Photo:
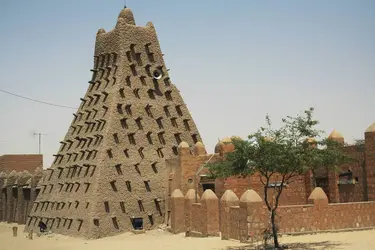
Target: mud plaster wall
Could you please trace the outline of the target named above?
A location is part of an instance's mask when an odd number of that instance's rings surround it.
[[[43,172],[41,168],[37,168],[32,174],[27,171],[20,172],[12,171],[9,175],[2,171],[0,174],[0,185],[1,189],[0,200],[0,221],[4,221],[10,223],[26,224],[27,219],[38,191],[37,184],[42,177],[43,176]]]
[[[371,227],[375,226],[375,202],[341,203],[329,204],[327,198],[322,189],[316,188],[310,197],[309,204],[289,206],[280,206],[277,211],[276,222],[280,233],[288,233],[330,230],[362,228]],[[222,239],[227,239],[231,238],[243,241],[251,240],[253,238],[262,239],[263,233],[268,227],[268,220],[269,216],[268,211],[259,195],[253,190],[248,190],[239,198],[234,194],[235,198],[227,196],[222,198],[221,202],[217,202],[218,205],[217,210],[227,214],[221,216],[220,228],[214,231],[222,233]],[[184,214],[186,215],[193,211],[193,216],[186,221],[186,225],[192,223],[193,227],[189,229],[196,232],[186,232],[191,236],[206,236],[204,228],[212,224],[218,224],[215,220],[205,219],[208,215],[201,208],[201,203],[196,203],[191,206],[185,207]],[[234,201],[237,205],[222,201],[224,200]],[[182,211],[172,211],[172,213],[182,213]],[[177,227],[172,224],[172,229]],[[219,206],[227,206],[227,209]]]
[[[175,189],[181,189],[182,192],[185,193],[190,189],[195,189],[195,176],[199,168],[204,165],[207,161],[214,162],[220,160],[221,156],[218,154],[213,155],[207,154],[203,144],[199,142],[192,147],[186,143],[184,148],[180,145],[178,149],[178,156],[174,159],[170,159],[166,160],[168,175],[169,186],[167,196],[166,194],[167,199],[166,214],[168,215],[166,220],[168,225],[170,224],[170,211],[171,202],[170,198],[172,193]],[[202,195],[203,191],[202,186],[198,184],[198,193]],[[207,173],[207,169],[204,168],[200,174],[204,174]],[[201,177],[197,176],[197,183],[200,183],[200,178]]]
[[[115,28],[107,33],[100,28],[96,38],[93,73],[88,89],[71,124],[52,165],[48,170],[50,175],[42,182],[44,188],[38,197],[31,213],[31,221],[26,230],[35,227],[37,220],[42,219],[55,232],[75,236],[83,236],[89,238],[97,238],[116,234],[132,229],[131,218],[142,218],[145,229],[153,228],[164,222],[165,204],[165,192],[167,188],[165,158],[173,158],[177,153],[177,147],[182,140],[192,145],[201,140],[198,130],[177,88],[171,83],[153,24],[149,23],[144,27],[136,26],[132,12],[128,9],[122,9]],[[152,75],[156,69],[162,72],[162,77],[156,81]]]

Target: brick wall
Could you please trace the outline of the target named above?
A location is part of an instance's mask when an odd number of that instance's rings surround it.
[[[366,199],[365,191],[366,177],[364,173],[364,152],[359,152],[356,148],[356,146],[349,146],[345,148],[345,153],[354,159],[353,162],[346,164],[340,166],[340,173],[346,172],[350,169],[353,174],[353,178],[358,178],[358,182],[355,184],[349,184],[339,185],[340,202],[356,202],[365,201]]]
[[[261,197],[264,197],[264,189],[263,185],[260,180],[260,176],[257,172],[253,175],[245,178],[241,177],[231,177],[223,179],[218,179],[215,183],[215,192],[220,199],[226,190],[231,190],[238,196],[242,195],[245,191],[251,188],[252,189],[259,193]],[[305,179],[303,175],[293,178],[291,181],[284,189],[282,194],[280,197],[280,204],[285,205],[290,205],[305,204],[307,200],[306,193]],[[274,193],[274,188],[268,188],[268,197],[271,197]],[[275,183],[280,180],[276,176],[270,183]]]
[[[227,190],[220,201],[215,202],[215,206],[211,206],[211,209],[216,208],[217,212],[211,210],[208,217],[206,211],[202,210],[201,204],[205,202],[203,196],[199,203],[192,204],[190,207],[184,207],[184,212],[180,209],[172,210],[172,214],[179,213],[183,217],[181,213],[190,214],[192,210],[192,217],[186,216],[186,225],[193,224],[192,231],[186,234],[189,236],[207,236],[212,234],[205,233],[210,226],[215,225],[216,231],[220,231],[223,239],[235,239],[243,241],[247,241],[255,239],[261,239],[263,232],[268,228],[268,222],[269,214],[260,196],[253,190],[247,190],[239,200],[234,192]],[[375,227],[375,202],[337,203],[329,205],[327,196],[320,187],[314,189],[309,198],[310,204],[286,206],[280,206],[277,211],[277,216],[276,220],[280,233],[306,232],[317,231]],[[220,229],[217,228],[217,219],[220,218]],[[171,224],[172,229],[180,226]],[[218,215],[220,211],[220,217]]]
[[[329,171],[325,168],[317,169],[315,178],[319,178],[324,181],[317,181],[318,186],[323,188],[331,203],[357,202],[371,200],[375,200],[375,134],[374,132],[365,132],[365,145],[364,150],[360,151],[356,146],[346,146],[345,151],[347,155],[353,158],[352,162],[339,166],[339,172]],[[188,190],[195,187],[194,181],[194,177],[198,169],[208,161],[213,162],[222,160],[226,153],[235,150],[230,144],[225,144],[219,143],[215,149],[215,154],[207,154],[203,145],[196,147],[194,152],[187,148],[180,148],[179,157],[169,164],[169,172],[173,174],[170,180],[171,186],[168,196],[176,188],[180,189],[184,194]],[[232,190],[238,197],[250,188],[259,193],[261,197],[264,197],[264,189],[259,174],[255,174],[246,178],[235,176],[223,179],[217,179],[212,181],[215,185],[215,193],[220,200],[226,190]],[[313,188],[312,173],[308,172],[303,175],[298,176],[291,180],[284,189],[280,199],[280,205],[302,205],[306,203]],[[347,172],[349,169],[352,173],[352,178],[358,180],[353,184],[338,184],[340,174]],[[203,192],[202,183],[198,176],[198,191],[201,196]],[[276,175],[271,182],[273,184],[278,182],[282,179]],[[269,198],[273,195],[273,188],[267,188]],[[209,170],[203,169],[200,174],[206,174]]]
[[[188,147],[179,147],[178,152],[179,153],[177,158],[167,159],[166,163],[168,186],[166,193],[166,215],[165,220],[169,225],[171,220],[170,214],[171,212],[171,202],[170,198],[172,193],[175,189],[180,189],[184,194],[190,189],[195,189],[195,175],[198,169],[202,166],[208,161],[213,162],[220,160],[221,158],[219,154],[211,155],[207,155],[205,149],[203,148],[197,143],[194,147],[193,151]],[[207,174],[207,169],[203,169],[200,174]],[[203,192],[201,185],[198,193],[201,195]],[[200,179],[198,175],[197,181],[200,183]]]
[[[14,170],[17,172],[21,172],[25,170],[29,171],[30,173],[34,172],[37,167],[43,167],[43,155],[36,154],[32,154],[28,155],[24,154],[26,155],[4,155],[0,156],[0,172],[5,171],[3,172],[9,173]]]
[[[318,231],[323,230],[330,230],[350,228],[359,228],[375,226],[375,202],[358,202],[356,203],[340,203],[328,204],[325,206],[321,207],[314,205],[287,206],[283,206],[278,209],[278,214],[280,218],[280,233],[289,232]]]
[[[368,200],[375,201],[375,131],[372,130],[370,125],[370,127],[365,133],[365,165],[367,181],[367,186]]]

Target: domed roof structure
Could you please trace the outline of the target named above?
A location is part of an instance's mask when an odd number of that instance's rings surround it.
[[[315,138],[310,137],[305,140],[309,143],[316,143],[317,142]]]
[[[215,147],[215,153],[223,153],[223,151],[226,152],[230,152],[234,150],[234,146],[232,142],[232,139],[242,140],[242,138],[237,136],[234,136],[230,137],[225,137],[218,142]]]
[[[365,132],[368,133],[375,132],[375,122],[369,126],[366,130]]]
[[[333,130],[328,137],[330,139],[344,139],[344,137],[335,129],[333,129]]]
[[[195,155],[205,155],[207,153],[204,145],[202,142],[198,141],[195,145],[194,152]]]

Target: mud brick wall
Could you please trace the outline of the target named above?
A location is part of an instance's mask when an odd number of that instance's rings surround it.
[[[199,203],[195,203],[188,207],[184,206],[186,219],[187,236],[209,236],[221,232],[222,239],[236,239],[242,242],[261,239],[265,230],[269,228],[268,222],[269,214],[267,209],[264,205],[262,198],[253,190],[248,190],[241,195],[240,200],[232,190],[227,190],[222,197],[219,203],[215,203],[215,206],[210,206],[211,211],[207,217],[207,211],[202,204],[205,204],[206,194],[210,193],[210,198],[215,194],[210,190],[206,190]],[[286,206],[280,206],[277,211],[276,222],[280,233],[311,232],[330,230],[363,228],[375,226],[375,202],[337,203],[329,204],[327,196],[320,187],[314,189],[309,198],[310,204]],[[182,213],[181,209],[175,209],[171,213]],[[180,226],[172,223],[171,228],[181,228]],[[213,212],[213,209],[217,209],[220,214]],[[181,199],[182,194],[175,199]],[[189,195],[187,194],[184,199],[188,199]],[[206,232],[211,228],[210,234]],[[220,217],[220,223],[216,222]],[[189,193],[195,192],[188,190]],[[192,216],[188,216],[191,212]],[[193,225],[189,228],[189,224]]]
[[[178,148],[178,153],[177,158],[169,159],[166,160],[166,164],[167,172],[166,178],[168,181],[168,186],[166,196],[166,212],[167,216],[165,221],[168,221],[168,226],[170,222],[171,202],[170,198],[172,193],[175,189],[179,189],[185,194],[189,189],[194,189],[195,185],[195,176],[199,168],[203,166],[207,162],[214,162],[222,159],[222,157],[218,154],[211,155],[207,154],[205,147],[201,142],[197,142],[192,148],[187,142],[181,142]],[[207,169],[203,168],[198,177],[197,175],[198,190],[198,194],[201,195],[203,194],[203,190],[200,181],[200,175],[209,173]]]
[[[216,195],[212,190],[208,189],[203,193],[199,203],[194,203],[185,210],[186,207],[184,207],[184,213],[188,216],[190,216],[191,222],[187,222],[186,229],[188,227],[190,231],[186,235],[203,237],[210,236],[218,236],[220,231],[219,218],[219,201]],[[179,225],[172,224],[172,230]],[[176,211],[172,210],[172,215]],[[192,225],[189,228],[187,225]]]
[[[240,239],[240,219],[241,221],[240,214],[240,207],[238,206],[233,206],[229,207],[229,209],[227,217],[229,214],[229,221],[227,225],[227,232],[226,234],[222,234],[222,239],[226,239],[224,238],[231,239]]]
[[[367,185],[366,193],[368,194],[368,200],[373,201],[375,201],[375,124],[374,122],[365,132],[365,165]]]
[[[37,185],[39,181],[43,176],[43,171],[41,168],[37,168],[32,174],[27,171],[17,172],[13,170],[9,175],[4,172],[0,172],[0,185],[1,189],[0,200],[0,221],[5,221],[11,223],[26,224],[27,219],[29,215],[31,207],[37,195]]]
[[[362,228],[375,226],[375,202],[340,203],[327,204],[323,200],[323,205],[316,203],[312,205],[290,206],[283,206],[279,208],[278,213],[280,220],[279,228],[281,233],[298,232],[311,231],[332,230],[352,228]]]
[[[257,172],[253,175],[245,178],[241,177],[230,177],[223,179],[217,179],[215,182],[215,192],[220,199],[226,190],[231,190],[238,196],[242,195],[244,192],[250,188],[254,190],[262,196],[260,197],[264,197],[264,191],[263,184],[261,183],[259,174]],[[307,202],[306,191],[306,180],[304,175],[296,177],[285,187],[281,196],[280,197],[280,204],[287,205],[296,204],[304,204]],[[271,197],[274,193],[274,189],[270,187],[268,190],[268,196]],[[277,183],[277,178],[273,178],[275,179],[271,181],[271,183]]]
[[[203,224],[202,215],[200,212],[201,210],[201,203],[193,203],[191,209],[191,223],[189,223],[191,226],[189,234],[202,234],[206,225]],[[173,228],[176,226],[173,224],[171,224],[172,228]],[[188,213],[190,211],[185,211],[185,213]],[[172,213],[174,212],[173,210]]]
[[[346,172],[350,169],[353,174],[353,178],[358,177],[358,182],[355,184],[351,184],[339,185],[339,189],[340,201],[341,203],[346,202],[358,202],[367,200],[366,193],[366,189],[365,191],[366,184],[365,165],[365,156],[364,152],[358,151],[357,146],[349,146],[345,148],[345,153],[354,159],[353,162],[345,164],[340,166],[340,173]]]
[[[48,228],[57,233],[88,238],[98,238],[117,234],[134,229],[133,224],[134,219],[143,219],[143,229],[155,228],[165,221],[166,193],[169,184],[166,178],[168,174],[165,159],[175,158],[178,154],[180,144],[184,141],[193,149],[194,145],[201,140],[200,134],[180,93],[169,77],[169,70],[165,64],[155,28],[151,21],[143,27],[136,25],[132,10],[125,8],[120,12],[115,28],[107,32],[103,29],[97,30],[92,77],[88,84],[88,88],[70,125],[46,177],[41,184],[41,190],[31,211],[26,231],[36,227],[39,220],[46,222]]]

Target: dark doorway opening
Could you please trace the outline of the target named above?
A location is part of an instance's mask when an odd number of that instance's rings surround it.
[[[30,201],[31,199],[31,192],[30,188],[23,188],[23,196],[25,201]]]
[[[143,218],[133,218],[132,221],[133,228],[136,230],[142,230],[143,228]]]
[[[213,183],[202,183],[203,192],[208,189],[211,189],[215,194],[215,184]]]

